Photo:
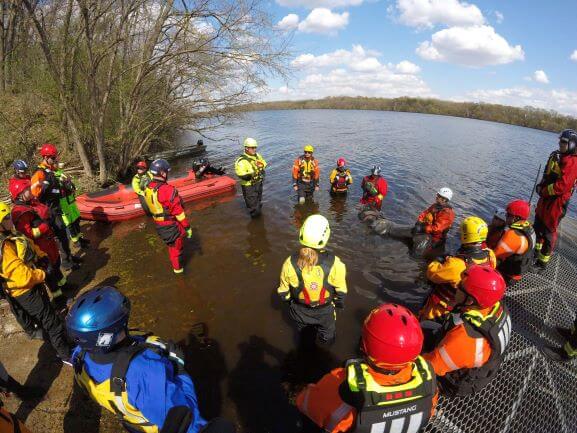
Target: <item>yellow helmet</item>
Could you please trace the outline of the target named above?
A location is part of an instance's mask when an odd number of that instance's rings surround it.
[[[10,215],[10,209],[9,205],[3,202],[0,202],[0,223],[3,221],[6,216]]]
[[[252,148],[256,148],[258,147],[258,143],[257,142],[254,138],[248,137],[244,140],[244,147]]]
[[[482,219],[475,216],[471,216],[464,219],[461,225],[461,236],[460,234],[462,244],[477,243],[485,241],[487,237],[488,231],[488,227],[486,222]]]
[[[308,152],[313,153],[314,151],[314,147],[312,145],[308,144],[304,146],[304,152]]]
[[[323,216],[319,214],[308,216],[304,222],[300,230],[299,239],[300,243],[304,246],[316,249],[321,249],[325,247],[330,237],[330,229],[328,220]]]

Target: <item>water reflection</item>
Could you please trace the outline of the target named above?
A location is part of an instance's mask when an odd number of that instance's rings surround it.
[[[316,201],[308,200],[303,204],[296,203],[293,208],[293,225],[299,230],[304,221],[308,216],[319,213],[320,206]]]
[[[329,211],[332,215],[335,222],[340,223],[342,222],[348,210],[347,205],[347,194],[330,194],[330,204]]]
[[[261,272],[265,272],[266,268],[268,264],[266,259],[267,255],[270,251],[270,244],[267,235],[267,219],[270,219],[265,214],[261,214],[259,218],[251,218],[246,226],[246,235],[247,233],[245,256],[252,266]]]

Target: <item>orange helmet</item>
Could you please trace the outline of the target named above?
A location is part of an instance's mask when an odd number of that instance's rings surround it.
[[[394,304],[384,304],[373,310],[365,320],[362,331],[362,348],[369,360],[378,367],[400,367],[414,360],[421,352],[424,338],[419,322],[412,312],[402,306]]]

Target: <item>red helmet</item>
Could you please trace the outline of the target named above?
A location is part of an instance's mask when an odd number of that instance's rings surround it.
[[[346,165],[346,160],[343,158],[339,158],[337,161],[337,165],[338,167],[342,167]]]
[[[43,157],[57,157],[58,153],[57,149],[53,144],[48,143],[44,144],[43,144],[40,151],[40,155]]]
[[[521,219],[526,220],[530,217],[530,204],[523,200],[514,200],[507,205],[506,211],[509,215],[521,218]]]
[[[23,191],[31,186],[31,182],[30,179],[22,178],[11,178],[9,182],[9,190],[12,200],[16,200]]]
[[[486,308],[491,307],[501,300],[505,294],[506,284],[503,278],[499,272],[489,266],[477,265],[473,265],[463,273],[461,287],[467,294],[473,297],[481,308]]]
[[[365,320],[362,332],[362,348],[371,362],[377,366],[400,366],[414,360],[421,353],[423,342],[423,334],[417,318],[405,307],[394,304],[384,304],[373,310]]]
[[[144,161],[138,161],[136,164],[136,168],[141,169],[145,169],[145,171],[148,167],[146,162]]]

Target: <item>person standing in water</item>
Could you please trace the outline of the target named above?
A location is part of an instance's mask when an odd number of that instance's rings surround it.
[[[318,214],[307,217],[300,230],[299,239],[301,246],[300,250],[287,258],[283,264],[280,276],[280,284],[277,290],[281,300],[289,304],[289,314],[295,322],[299,332],[310,326],[317,327],[317,340],[320,344],[329,345],[334,342],[336,335],[336,317],[335,308],[343,309],[345,297],[347,293],[346,274],[346,266],[337,256],[325,249],[330,236],[330,229],[328,221],[324,216]]]
[[[314,192],[319,190],[320,170],[318,161],[313,157],[314,147],[308,143],[304,148],[304,153],[295,160],[293,166],[292,171],[293,189],[297,191],[299,202],[300,204],[304,204],[306,199],[312,199]]]
[[[380,175],[382,169],[378,166],[373,166],[370,175],[364,177],[361,184],[363,195],[360,201],[361,204],[369,206],[380,212],[382,206],[382,202],[388,191],[388,185],[386,180]]]
[[[337,161],[337,167],[333,169],[329,177],[331,185],[331,194],[336,195],[346,194],[348,192],[348,188],[353,182],[352,176],[349,169],[346,166],[346,162],[344,158],[339,158]]]
[[[235,162],[235,173],[240,179],[241,186],[246,206],[252,218],[256,218],[261,214],[262,202],[263,185],[265,174],[265,169],[267,165],[265,159],[257,152],[258,142],[253,138],[247,137],[244,141],[244,152]]]

